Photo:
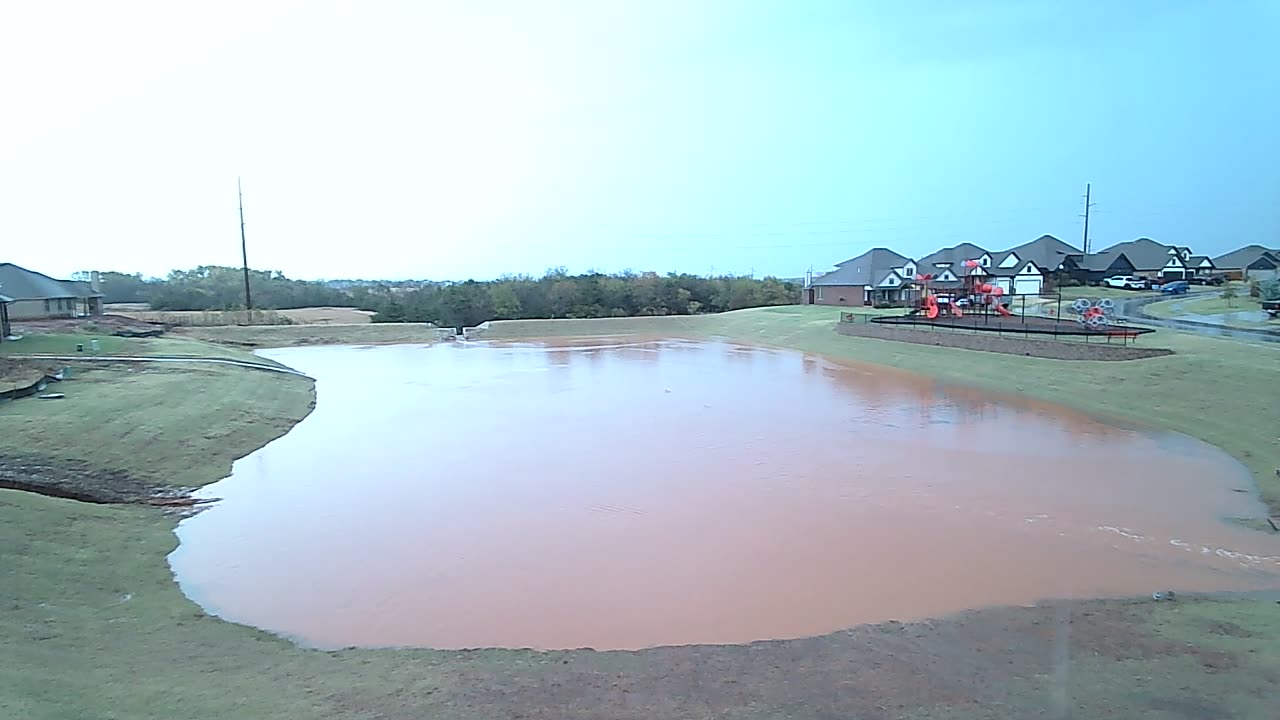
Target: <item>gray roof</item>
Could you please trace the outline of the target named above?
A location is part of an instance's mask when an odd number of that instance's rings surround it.
[[[1133,266],[1135,271],[1156,271],[1165,267],[1170,257],[1170,249],[1178,250],[1175,246],[1165,245],[1148,238],[1140,238],[1133,241],[1116,244],[1098,253],[1085,257],[1082,266],[1088,269],[1106,269],[1117,256],[1123,254]],[[1098,258],[1098,263],[1092,260]]]
[[[1264,255],[1280,266],[1280,250],[1272,250],[1256,244],[1252,244],[1212,259],[1216,267],[1226,269],[1245,269]]]
[[[1203,261],[1208,260],[1212,265],[1213,263],[1209,256],[1203,255],[1191,255],[1187,260],[1187,265],[1190,267],[1198,267]]]
[[[869,258],[875,267],[885,267],[892,268],[903,267],[910,259],[884,247],[876,247],[858,256],[836,264],[835,267],[840,268],[854,262],[864,262]]]
[[[6,303],[13,302],[13,298],[8,297],[4,295],[0,294],[0,303]]]
[[[890,250],[883,248],[874,248],[861,255],[838,264],[836,270],[813,279],[812,286],[876,286],[891,272],[906,263],[908,259]]]
[[[90,288],[88,283],[57,280],[41,273],[35,272],[10,263],[0,263],[0,291],[11,300],[31,300],[92,297],[101,295]]]
[[[1020,261],[1032,261],[1041,269],[1047,271],[1054,271],[1060,266],[1067,255],[1081,255],[1081,250],[1051,235],[1044,235],[1037,239],[1010,249],[1000,254],[996,261],[997,266],[1011,253],[1015,253]]]
[[[962,243],[955,246],[943,249],[926,256],[918,261],[918,266],[931,268],[941,264],[951,265],[966,260],[979,258],[984,254],[991,254],[982,248],[971,243]]]

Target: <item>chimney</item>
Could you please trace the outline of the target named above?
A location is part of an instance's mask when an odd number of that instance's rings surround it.
[[[100,272],[96,270],[90,272],[90,287],[93,292],[101,292],[100,285]]]

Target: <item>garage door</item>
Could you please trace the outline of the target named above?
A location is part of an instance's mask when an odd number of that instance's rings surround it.
[[[1036,277],[1023,278],[1019,277],[1014,279],[1014,294],[1023,295],[1032,295],[1040,293],[1042,284],[1042,278]]]

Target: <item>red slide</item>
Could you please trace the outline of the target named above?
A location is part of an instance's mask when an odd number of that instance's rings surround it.
[[[978,288],[980,292],[990,295],[989,300],[997,313],[1005,317],[1013,315],[1001,302],[1004,291],[1002,287],[987,284],[983,284]]]

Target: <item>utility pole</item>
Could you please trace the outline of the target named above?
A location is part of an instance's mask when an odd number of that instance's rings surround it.
[[[247,260],[247,247],[245,235],[245,226],[243,208],[243,197],[240,179],[238,176],[237,181],[237,186],[239,198],[239,209],[241,230],[242,250],[242,262],[246,310],[252,310],[252,306],[249,275],[249,270]]]
[[[1083,251],[1086,256],[1090,253],[1089,225],[1090,209],[1094,204],[1090,202],[1091,189],[1091,185],[1086,183],[1086,193],[1084,197],[1085,205],[1085,211],[1082,216],[1084,219],[1083,242]]]

